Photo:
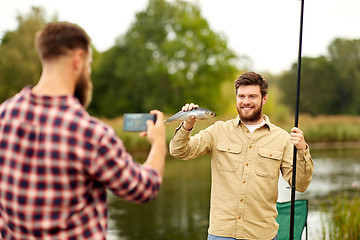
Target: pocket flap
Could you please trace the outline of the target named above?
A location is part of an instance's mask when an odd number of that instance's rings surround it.
[[[242,149],[242,145],[240,144],[231,144],[220,142],[219,144],[218,142],[217,149],[220,151],[232,153],[240,153]]]
[[[270,149],[260,148],[259,149],[259,155],[263,157],[272,159],[279,160],[282,158],[283,153],[280,151]]]

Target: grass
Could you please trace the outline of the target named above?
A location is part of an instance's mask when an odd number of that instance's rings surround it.
[[[360,195],[358,190],[354,193],[345,192],[335,197],[330,199],[330,207],[325,207],[325,211],[327,210],[329,214],[329,218],[326,218],[327,220],[322,219],[322,227],[323,239],[342,240],[349,240],[360,239],[360,210]]]
[[[360,141],[360,116],[321,116],[317,117],[303,116],[303,125],[300,121],[301,126],[304,125],[303,129],[306,139],[310,142],[347,142]]]

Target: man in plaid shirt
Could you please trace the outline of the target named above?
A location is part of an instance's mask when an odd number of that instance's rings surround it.
[[[143,203],[153,199],[157,194],[162,181],[166,153],[165,130],[162,112],[155,110],[151,111],[159,119],[155,122],[147,121],[148,131],[140,134],[146,136],[152,145],[146,162],[142,165],[134,161],[126,151],[121,140],[117,137],[113,129],[88,114],[85,109],[90,102],[92,86],[90,78],[92,56],[91,43],[86,33],[76,25],[62,22],[49,24],[36,35],[36,45],[43,67],[42,74],[36,87],[26,87],[16,95],[3,103],[0,107],[0,239],[105,239],[107,232],[107,217],[106,188],[118,196],[128,201]]]

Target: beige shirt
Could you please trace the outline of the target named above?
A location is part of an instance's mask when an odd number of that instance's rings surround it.
[[[264,115],[265,124],[251,134],[244,124],[240,121],[239,117],[225,122],[219,121],[191,137],[191,132],[181,127],[177,128],[173,138],[170,143],[170,154],[177,158],[185,160],[193,159],[208,153],[212,156],[211,166],[212,174],[209,233],[214,235],[242,239],[272,239],[277,233],[278,225],[275,219],[277,215],[276,204],[278,193],[278,187],[279,169],[287,182],[291,185],[293,153],[294,146],[290,142],[290,135],[284,130],[270,123],[268,117]],[[298,151],[297,162],[296,191],[305,191],[311,182],[313,170],[313,162],[308,149],[303,151]]]

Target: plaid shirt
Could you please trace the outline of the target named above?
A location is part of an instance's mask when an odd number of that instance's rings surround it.
[[[127,201],[139,202],[147,202],[155,197],[161,184],[161,179],[156,171],[133,161],[131,157],[126,151],[121,140],[116,136],[114,130],[88,114],[74,96],[49,97],[32,95],[30,87],[26,87],[19,93],[5,102],[0,107],[0,223],[1,239],[105,239],[107,232],[107,217],[106,188]]]

